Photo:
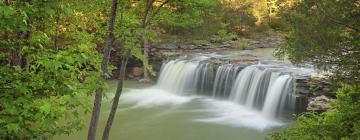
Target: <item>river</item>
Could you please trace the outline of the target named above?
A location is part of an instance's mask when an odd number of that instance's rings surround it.
[[[110,140],[263,140],[270,133],[279,129],[287,123],[281,121],[267,118],[259,111],[247,108],[237,103],[226,100],[218,99],[197,95],[181,95],[177,94],[157,88],[154,84],[145,84],[135,81],[127,80],[124,86],[124,94],[122,95],[114,123],[110,135]],[[105,124],[107,116],[110,110],[111,99],[116,88],[116,81],[108,81],[110,87],[106,92],[107,98],[103,99],[103,103],[98,133],[97,137],[99,140]],[[86,139],[88,126],[85,126],[83,130],[70,135],[60,135],[53,138],[55,140],[75,140]],[[256,50],[251,52],[266,59],[273,59],[271,53],[274,49],[263,49],[263,51]],[[84,116],[86,123],[89,122],[90,114]],[[237,52],[224,52],[227,54],[237,54]],[[89,98],[89,103],[93,100]]]

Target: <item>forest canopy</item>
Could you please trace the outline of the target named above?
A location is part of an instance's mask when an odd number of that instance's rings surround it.
[[[360,137],[360,100],[359,96],[360,72],[360,0],[354,0],[75,0],[1,0],[0,5],[0,128],[0,139],[49,139],[56,135],[73,133],[81,129],[85,126],[83,115],[94,111],[97,102],[100,109],[103,92],[106,88],[106,80],[112,77],[119,77],[118,94],[119,98],[122,91],[125,70],[129,59],[134,59],[141,62],[144,68],[144,82],[157,75],[150,61],[151,57],[150,53],[152,45],[170,42],[179,42],[205,44],[210,43],[219,44],[240,38],[254,38],[260,35],[269,36],[280,33],[286,37],[286,41],[275,51],[278,57],[288,59],[295,64],[309,63],[322,70],[334,73],[333,82],[334,88],[337,89],[337,99],[332,103],[332,107],[329,111],[321,113],[309,112],[298,116],[296,122],[280,132],[270,135],[269,139],[355,139]],[[86,99],[95,97],[93,110],[91,108],[93,104]],[[113,74],[115,69],[124,72],[117,75]],[[116,111],[117,102],[113,105]],[[95,116],[94,124],[98,123]]]

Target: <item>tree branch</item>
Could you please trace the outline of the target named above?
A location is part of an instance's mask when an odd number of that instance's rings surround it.
[[[152,19],[160,12],[161,8],[167,4],[170,0],[167,0],[165,1],[152,13],[148,19],[149,20],[145,23],[148,24],[149,24]]]

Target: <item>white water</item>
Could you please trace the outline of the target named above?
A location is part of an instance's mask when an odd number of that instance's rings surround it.
[[[122,99],[124,103],[131,103],[135,104],[131,107],[136,108],[148,108],[162,106],[176,106],[190,102],[193,99],[197,97],[186,96],[188,97],[186,97],[171,93],[164,90],[159,89],[155,88],[149,88],[147,89],[142,89],[140,90],[136,89],[132,89],[121,97],[121,101]]]
[[[284,95],[282,94],[288,94],[291,87],[290,88],[290,83],[292,79],[289,75],[281,75],[283,76],[279,76],[274,82],[272,86],[270,86],[269,91],[268,91],[264,105],[263,112],[262,112],[265,116],[274,118],[279,108],[281,109],[285,107],[282,106],[284,103],[282,102],[285,102],[283,97]]]
[[[192,79],[194,75],[194,72],[196,69],[198,62],[196,62],[181,60],[179,61],[173,60],[164,65],[157,83],[158,88],[166,90],[170,92],[180,94],[184,94],[190,92],[191,92],[191,88],[193,83]]]
[[[246,99],[248,94],[249,88],[253,78],[253,73],[256,68],[254,67],[245,67],[247,68],[243,69],[237,77],[236,81],[232,89],[230,96],[230,100],[235,101],[233,102],[238,102],[243,104],[246,103]]]
[[[238,104],[232,102],[210,99],[205,99],[204,98],[203,103],[204,108],[208,108],[205,111],[212,113],[212,117],[194,119],[194,121],[210,123],[214,123],[222,125],[226,125],[234,127],[243,127],[247,128],[254,129],[261,131],[265,130],[269,128],[283,125],[284,124],[279,121],[275,121],[267,118],[263,116],[260,112],[253,110],[247,108]]]
[[[230,64],[224,64],[218,67],[216,74],[214,81],[214,85],[212,90],[212,96],[215,97],[220,96],[225,97],[229,96],[230,92],[236,78],[236,76],[240,68],[241,67]]]
[[[269,119],[265,117],[260,112],[253,110],[247,108],[241,105],[232,102],[220,100],[197,96],[184,96],[171,93],[164,90],[155,88],[140,89],[142,90],[132,89],[128,92],[122,95],[121,102],[127,104],[132,104],[129,109],[142,108],[149,108],[166,107],[170,109],[173,108],[178,108],[192,104],[200,104],[200,106],[193,109],[191,113],[200,114],[188,121],[192,121],[202,123],[210,123],[227,126],[242,128],[246,128],[255,130],[259,131],[263,131],[273,127],[279,126],[283,125],[283,123]]]
[[[294,102],[292,95],[293,88],[292,79],[292,71],[293,67],[289,67],[283,64],[259,64],[240,68],[240,66],[229,64],[222,64],[216,68],[214,65],[205,61],[211,58],[211,56],[197,56],[199,57],[183,58],[169,61],[163,65],[158,81],[155,87],[142,90],[136,90],[124,95],[123,100],[126,102],[134,103],[134,107],[143,107],[147,108],[161,106],[180,106],[195,102],[201,102],[203,105],[203,111],[210,113],[212,117],[196,118],[192,120],[200,122],[212,123],[263,130],[267,128],[277,126],[283,124],[276,121],[278,116],[285,112],[286,106],[293,106]],[[227,99],[225,100],[220,100],[216,98]]]

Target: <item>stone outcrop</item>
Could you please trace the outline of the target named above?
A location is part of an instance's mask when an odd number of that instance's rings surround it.
[[[139,80],[143,78],[144,70],[142,67],[130,67],[132,68],[128,68],[128,78],[132,79]]]
[[[330,109],[330,103],[332,99],[329,98],[329,97],[322,95],[321,96],[313,97],[315,98],[310,98],[309,105],[308,103],[307,110],[309,111],[313,111],[320,112]]]
[[[335,98],[335,93],[331,88],[331,83],[330,76],[331,78],[331,73],[315,73],[311,75],[296,77],[296,79],[295,94],[297,102],[296,107],[297,112],[312,111],[321,112],[325,111],[330,108],[330,101]]]
[[[261,37],[258,39],[241,38],[240,37],[239,42],[243,42],[253,47],[254,48],[262,48],[277,47],[282,44],[285,40],[283,36],[279,35],[274,35],[270,36],[267,36]]]

